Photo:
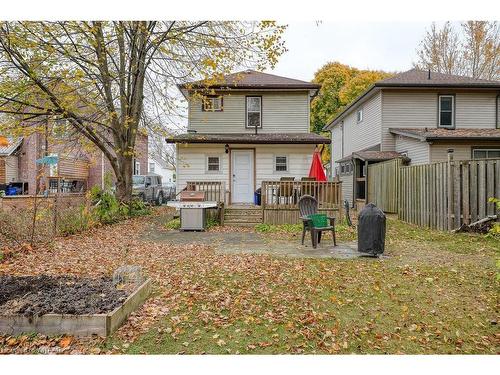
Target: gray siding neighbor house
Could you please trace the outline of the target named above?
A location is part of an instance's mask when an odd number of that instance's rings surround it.
[[[500,82],[414,69],[377,82],[351,103],[325,127],[332,134],[332,166],[333,176],[339,178],[343,183],[343,196],[353,205],[358,201],[366,202],[366,165],[404,156],[411,165],[446,161],[448,153],[452,152],[455,160],[490,158],[500,158],[500,137],[499,106]]]

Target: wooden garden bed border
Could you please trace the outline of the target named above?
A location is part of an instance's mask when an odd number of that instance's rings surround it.
[[[112,334],[118,329],[131,313],[140,307],[148,297],[151,291],[151,279],[147,279],[118,307],[112,311],[106,314],[86,314],[82,315],[60,314],[46,314],[39,317],[27,317],[20,315],[0,315],[0,334],[17,335],[24,333],[38,333],[48,335],[59,335],[90,336],[94,334],[105,337]]]

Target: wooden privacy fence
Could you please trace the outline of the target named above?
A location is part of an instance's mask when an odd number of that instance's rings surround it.
[[[368,202],[371,202],[375,204],[385,212],[392,213],[398,213],[398,169],[402,166],[403,160],[399,158],[392,160],[370,165],[368,167]]]
[[[450,230],[458,228],[463,224],[468,224],[484,217],[495,214],[495,204],[487,201],[492,197],[500,197],[500,159],[492,159],[488,160],[476,160],[454,161],[416,166],[404,167],[400,168],[399,189],[400,204],[398,214],[401,220],[441,230]]]
[[[261,206],[263,210],[263,222],[267,224],[293,224],[299,222],[299,214],[298,201],[302,195],[310,195],[315,197],[318,201],[318,209],[322,212],[340,217],[341,214],[342,192],[341,182],[296,181],[263,181],[261,188]]]
[[[369,166],[368,171],[368,201],[374,203],[386,212],[397,212],[399,219],[407,222],[440,230],[451,230],[485,217],[495,214],[495,204],[487,201],[492,197],[500,197],[500,159],[489,159],[487,160],[473,160],[453,161],[411,166],[402,166],[401,161],[394,160]]]

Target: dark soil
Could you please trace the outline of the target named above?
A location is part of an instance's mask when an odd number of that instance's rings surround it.
[[[9,276],[0,276],[0,315],[20,314],[26,316],[40,316],[48,313],[67,314],[91,314],[108,313],[120,305],[129,296],[126,291],[117,289],[110,278],[93,279],[64,276],[57,277],[42,275],[40,276],[25,276],[21,277]]]

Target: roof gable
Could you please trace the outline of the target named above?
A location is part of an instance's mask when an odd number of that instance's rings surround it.
[[[8,146],[0,146],[0,156],[8,156],[12,155],[13,152],[17,150],[17,148],[21,145],[23,138],[13,138],[7,137],[8,142]]]

